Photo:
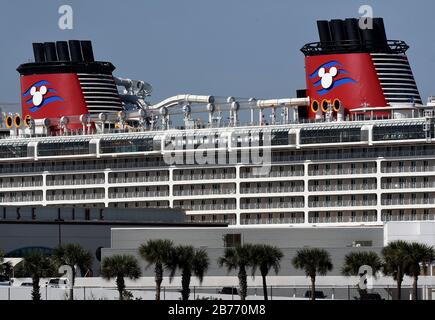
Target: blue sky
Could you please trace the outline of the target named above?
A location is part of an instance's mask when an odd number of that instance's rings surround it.
[[[115,75],[147,81],[153,85],[154,91],[150,101],[156,102],[172,95],[184,93],[266,98],[295,96],[296,89],[305,87],[303,55],[299,50],[305,43],[319,40],[315,20],[338,18],[357,17],[359,5],[368,4],[373,7],[375,16],[384,16],[388,39],[404,39],[411,47],[408,54],[423,100],[435,92],[432,76],[435,72],[435,21],[433,17],[435,2],[420,0],[383,0],[375,1],[331,0],[327,1],[307,0],[253,0],[249,1],[223,0],[126,0],[120,1],[104,0],[78,0],[72,1],[43,0],[39,1],[21,0],[1,0],[0,5],[0,102],[19,102],[19,77],[15,67],[33,57],[31,42],[49,41],[73,39],[89,39],[93,41],[95,55],[98,60],[110,61],[116,66]],[[63,4],[71,5],[74,11],[74,30],[60,30],[58,26],[58,7]]]

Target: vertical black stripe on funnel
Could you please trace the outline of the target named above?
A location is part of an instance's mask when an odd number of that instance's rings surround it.
[[[324,20],[318,20],[317,23],[319,38],[321,43],[324,44],[330,43],[332,40],[328,21]]]
[[[86,62],[93,62],[94,60],[94,55],[93,53],[92,42],[87,40],[85,41],[81,41],[81,45],[83,56],[83,60]]]
[[[69,45],[71,57],[71,61],[76,62],[81,62],[83,61],[83,57],[81,48],[81,44],[79,40],[69,40]]]
[[[370,52],[374,50],[377,46],[377,44],[376,33],[374,29],[374,24],[372,28],[371,27],[370,29],[368,24],[365,28],[360,28],[360,32],[362,43],[362,44],[366,50]]]
[[[360,49],[361,47],[361,41],[358,22],[358,19],[354,18],[348,18],[347,20],[346,18],[344,23],[347,36],[347,40],[349,41],[349,49],[356,50]]]
[[[332,40],[338,46],[339,46],[343,43],[342,42],[346,40],[346,36],[343,21],[338,19],[334,19],[329,22],[329,24],[331,32]]]
[[[57,41],[56,43],[56,47],[59,61],[69,61],[71,60],[70,57],[68,45],[69,44],[65,41]]]
[[[44,48],[46,60],[47,62],[51,62],[56,61],[58,60],[56,51],[55,44],[54,42],[45,42],[44,44]]]
[[[376,44],[377,48],[381,50],[388,50],[388,45],[386,33],[383,18],[374,18],[373,21],[373,26],[375,34]]]
[[[33,46],[34,58],[35,62],[39,63],[44,62],[46,61],[45,56],[44,47],[43,43],[33,43],[32,46]]]

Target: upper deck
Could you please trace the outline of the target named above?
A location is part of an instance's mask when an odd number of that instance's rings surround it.
[[[249,148],[274,150],[285,149],[295,149],[356,146],[367,146],[418,143],[433,143],[435,135],[434,120],[432,116],[432,110],[426,109],[424,116],[418,115],[414,117],[390,119],[368,119],[364,120],[350,119],[342,121],[294,121],[286,123],[277,121],[273,124],[244,123],[233,127],[228,125],[185,128],[134,128],[130,127],[106,129],[100,132],[82,132],[78,134],[73,132],[59,133],[59,135],[33,134],[23,131],[19,134],[0,139],[0,161],[7,161],[11,159],[35,159],[99,157],[112,156],[118,154],[145,155],[160,155],[166,152],[195,152],[209,149],[237,151]]]

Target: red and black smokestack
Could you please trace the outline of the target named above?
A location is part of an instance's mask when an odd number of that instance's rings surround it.
[[[344,20],[334,19],[330,21],[317,21],[320,42],[307,44],[301,50],[305,54],[307,93],[311,99],[312,105],[308,113],[311,118],[320,117],[324,113],[323,106],[327,109],[335,104],[335,112],[341,111],[344,117],[349,114],[351,109],[366,107],[384,107],[396,103],[422,103],[413,75],[412,71],[405,53],[409,47],[405,42],[387,40],[383,18],[372,18],[373,28],[360,28],[358,19],[349,18]],[[391,113],[384,110],[374,112],[378,116],[387,116]]]
[[[20,73],[22,100],[22,117],[25,118],[28,114],[32,119],[52,118],[59,119],[63,116],[79,116],[85,114],[97,114],[103,112],[116,112],[123,109],[112,74],[115,68],[111,62],[95,61],[91,41],[70,40],[65,41],[38,43],[33,43],[34,58],[35,62],[22,64],[16,69]],[[76,123],[70,123],[71,130],[80,126]]]

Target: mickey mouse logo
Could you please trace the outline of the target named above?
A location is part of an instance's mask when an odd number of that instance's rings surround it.
[[[34,106],[40,106],[43,101],[44,96],[47,92],[47,88],[46,86],[42,86],[39,88],[39,92],[35,86],[32,86],[30,92],[31,97],[32,95],[32,101]]]
[[[309,75],[314,87],[319,95],[322,96],[328,93],[338,87],[342,85],[347,84],[357,83],[357,81],[350,77],[350,72],[346,71],[344,67],[340,62],[336,61],[329,61],[319,66],[314,72]]]
[[[324,89],[328,89],[332,86],[334,78],[335,77],[336,77],[338,73],[338,69],[336,67],[332,67],[329,69],[329,73],[327,73],[325,68],[321,67],[318,72],[318,75],[321,79],[321,85]]]
[[[30,85],[27,90],[23,94],[23,99],[25,99],[25,102],[28,107],[30,112],[34,112],[37,111],[46,105],[56,101],[64,101],[64,99],[58,95],[56,90],[51,84],[51,83],[45,80],[41,80]]]

